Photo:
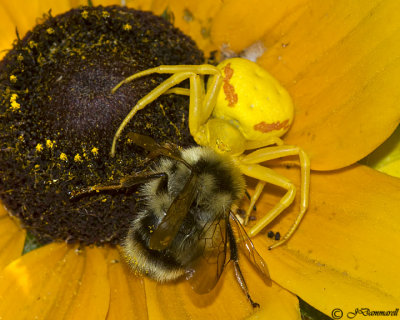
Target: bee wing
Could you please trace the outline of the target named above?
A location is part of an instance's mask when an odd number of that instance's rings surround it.
[[[200,254],[187,269],[186,274],[186,278],[190,283],[193,290],[199,294],[204,294],[210,292],[215,286],[220,278],[226,263],[226,257],[228,249],[227,242],[227,236],[226,219],[216,220],[206,226],[199,240]]]
[[[157,250],[164,250],[170,245],[180,228],[185,217],[189,210],[189,209],[193,202],[196,192],[195,188],[197,180],[197,176],[193,173],[192,173],[186,183],[182,190],[173,201],[166,214],[151,236],[149,245],[150,249]]]
[[[236,245],[241,248],[247,258],[256,268],[260,273],[267,284],[271,285],[271,280],[267,265],[264,259],[260,255],[255,248],[253,243],[247,234],[244,228],[240,222],[232,212],[230,212],[229,217],[233,229],[238,240]]]

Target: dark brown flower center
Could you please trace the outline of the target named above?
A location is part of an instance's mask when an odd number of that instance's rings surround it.
[[[0,195],[7,208],[23,222],[24,226],[43,242],[58,240],[78,241],[86,244],[117,243],[124,237],[130,221],[140,203],[134,188],[120,191],[94,193],[71,200],[71,192],[97,184],[117,183],[122,176],[144,169],[145,152],[138,147],[128,143],[124,133],[119,141],[116,158],[110,158],[109,153],[113,137],[118,126],[136,102],[166,77],[157,75],[145,77],[121,87],[115,94],[111,94],[111,89],[124,78],[138,71],[164,64],[203,64],[203,54],[190,39],[161,18],[148,13],[115,6],[111,7],[87,7],[76,9],[55,17],[48,16],[42,24],[38,25],[23,38],[16,41],[13,48],[0,63],[0,169],[1,173]],[[158,141],[170,141],[183,146],[193,144],[187,128],[188,98],[179,96],[166,95],[139,112],[123,132],[132,131],[151,136]]]

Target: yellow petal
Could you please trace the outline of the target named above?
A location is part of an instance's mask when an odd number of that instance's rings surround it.
[[[141,0],[137,1],[127,2],[128,6],[139,9],[152,11],[157,15],[161,15],[166,13],[173,17],[171,22],[178,28],[195,40],[198,46],[208,55],[210,51],[216,50],[218,48],[212,41],[210,33],[213,20],[213,16],[217,13],[223,2],[222,0],[210,1],[202,1],[160,0],[155,0],[151,2],[147,0]]]
[[[21,256],[23,250],[25,238],[26,235],[25,230],[21,229],[16,222],[9,216],[1,203],[0,204],[0,270],[2,270],[7,264]]]
[[[341,308],[345,314],[358,308],[368,307],[374,310],[390,310],[396,308],[400,299],[400,279],[397,274],[400,267],[400,253],[398,249],[400,242],[400,180],[386,175],[364,166],[354,166],[347,169],[328,173],[313,174],[311,178],[310,207],[298,230],[286,244],[270,251],[265,250],[273,242],[262,234],[255,238],[254,242],[265,259],[269,263],[271,278],[329,316],[334,308]],[[297,205],[290,207],[289,212],[267,229],[284,234],[288,229],[298,211]],[[276,190],[272,188],[271,193],[263,195],[264,199],[257,207],[257,212],[266,212],[271,205],[279,200]],[[280,169],[276,170],[294,180],[298,180],[298,169]]]
[[[93,0],[90,2],[94,5],[93,6],[103,5],[101,6],[118,5],[122,5],[120,4],[124,1],[118,0]],[[87,6],[89,2],[88,0],[70,0],[69,2],[71,7],[74,8],[78,7],[79,6]],[[124,2],[128,2],[130,1],[126,1]]]
[[[383,172],[396,177],[400,178],[400,125],[388,140],[387,140],[379,147],[372,153],[362,160],[362,163],[373,168],[379,170],[377,171]]]
[[[349,3],[344,1],[326,2],[314,2],[313,6],[298,19],[296,26],[287,31],[281,42],[290,44],[283,48],[280,42],[270,49],[262,63],[268,68],[273,68],[273,73],[283,79],[297,106],[296,121],[285,139],[288,143],[300,145],[311,155],[312,168],[320,170],[326,170],[344,167],[359,160],[369,153],[385,140],[396,128],[400,118],[400,110],[397,105],[399,93],[397,84],[400,80],[400,3],[396,1],[353,1]]]
[[[33,0],[29,1],[21,0],[16,0],[14,1],[0,1],[0,13],[3,11],[10,21],[12,21],[12,25],[7,24],[7,30],[13,30],[11,34],[12,38],[15,39],[15,28],[17,28],[21,37],[37,23],[37,19],[48,13],[50,9],[53,16],[66,11],[70,9],[70,0]]]
[[[73,247],[63,244],[53,243],[32,251],[11,263],[0,272],[0,316],[4,319],[58,319],[62,318],[75,319],[102,319],[106,317],[109,301],[109,289],[106,265],[101,248],[86,248],[80,251]]]
[[[214,319],[224,319],[231,315],[233,319],[242,319],[248,315],[252,319],[263,319],[270,317],[277,320],[282,319],[300,319],[298,304],[297,298],[284,289],[274,283],[272,287],[267,286],[245,260],[241,261],[242,268],[254,299],[261,304],[261,309],[254,312],[239,287],[233,275],[233,269],[230,265],[224,272],[229,274],[221,279],[217,287],[211,294],[204,296],[195,294],[185,281],[180,281],[176,283],[162,284],[157,283],[145,277],[134,275],[120,258],[117,250],[111,250],[108,257],[111,288],[111,295],[108,319],[204,319],[207,315]],[[238,309],[232,310],[232,305],[237,305]]]
[[[288,143],[302,146],[311,156],[312,169],[327,170],[344,167],[357,161],[365,156],[378,146],[393,132],[400,120],[400,109],[398,105],[400,94],[398,87],[400,80],[400,4],[397,0],[349,1],[339,0],[321,1],[317,0],[303,1],[288,0],[277,3],[254,1],[242,5],[240,0],[227,1],[215,20],[212,34],[218,44],[225,42],[238,51],[242,50],[255,41],[261,38],[266,48],[266,53],[257,61],[282,82],[292,96],[296,109],[295,122],[285,139]]]
[[[400,178],[400,158],[389,163],[381,168],[380,169],[379,171],[387,174],[392,176]]]
[[[110,294],[110,289],[107,271],[107,266],[102,249],[97,247],[91,248],[86,247],[83,251],[83,253],[86,257],[83,272],[78,282],[79,286],[75,292],[76,295],[68,308],[66,319],[104,319],[108,310]]]
[[[134,276],[128,267],[121,259],[117,250],[115,249],[110,249],[107,258],[108,268],[110,283],[110,304],[107,316],[108,320],[116,319],[120,320],[125,319],[137,320],[148,319],[144,281],[142,277]]]
[[[260,309],[253,309],[242,292],[235,278],[232,264],[230,263],[224,272],[216,287],[209,294],[203,295],[199,295],[194,292],[186,281],[179,281],[176,283],[160,284],[146,278],[145,279],[146,296],[148,305],[149,320],[168,319],[259,319],[267,319],[282,320],[300,319],[298,300],[297,297],[287,291],[274,283],[270,286],[266,285],[256,272],[245,259],[241,259],[241,264],[242,270],[253,300],[260,304]]]
[[[4,56],[6,52],[5,50],[7,50],[11,49],[13,40],[16,38],[15,31],[15,23],[4,8],[0,2],[0,34],[2,35],[0,38],[0,60]]]
[[[8,213],[3,204],[0,201],[0,218],[7,217],[8,217]]]
[[[242,0],[231,0],[225,1],[223,5],[215,16],[213,22],[211,33],[213,42],[220,48],[224,45],[228,45],[230,49],[238,53],[255,42],[261,40],[268,31],[269,43],[273,38],[276,42],[277,37],[281,37],[281,35],[271,33],[271,29],[278,24],[283,19],[294,12],[300,10],[308,0],[272,1],[246,0],[245,4]]]

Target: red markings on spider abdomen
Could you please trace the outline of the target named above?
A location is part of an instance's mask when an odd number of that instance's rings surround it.
[[[238,101],[238,96],[235,92],[234,86],[231,84],[229,82],[233,75],[234,71],[231,67],[231,63],[228,63],[224,68],[225,76],[223,80],[223,89],[225,94],[225,98],[228,102],[228,106],[230,107],[234,107],[234,106]]]
[[[279,121],[271,123],[265,123],[264,121],[254,125],[254,130],[259,131],[265,133],[275,130],[286,129],[288,129],[290,125],[289,126],[289,121],[288,119],[282,122]]]

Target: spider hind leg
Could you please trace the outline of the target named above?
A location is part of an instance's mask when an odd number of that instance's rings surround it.
[[[251,211],[252,206],[257,201],[264,187],[265,183],[270,183],[287,190],[287,191],[278,204],[259,220],[249,231],[249,236],[255,236],[271,222],[294,201],[296,193],[296,189],[294,185],[291,181],[275,172],[271,169],[259,164],[269,160],[295,155],[299,156],[301,170],[300,207],[299,213],[291,227],[285,235],[280,240],[269,247],[269,249],[275,248],[288,240],[298,227],[308,207],[310,179],[310,162],[308,157],[304,151],[300,148],[295,146],[279,145],[280,146],[267,147],[259,149],[243,157],[240,163],[240,168],[245,175],[255,178],[259,180],[254,194],[251,200],[250,207],[247,212],[248,215]],[[249,220],[247,216],[245,221]]]

